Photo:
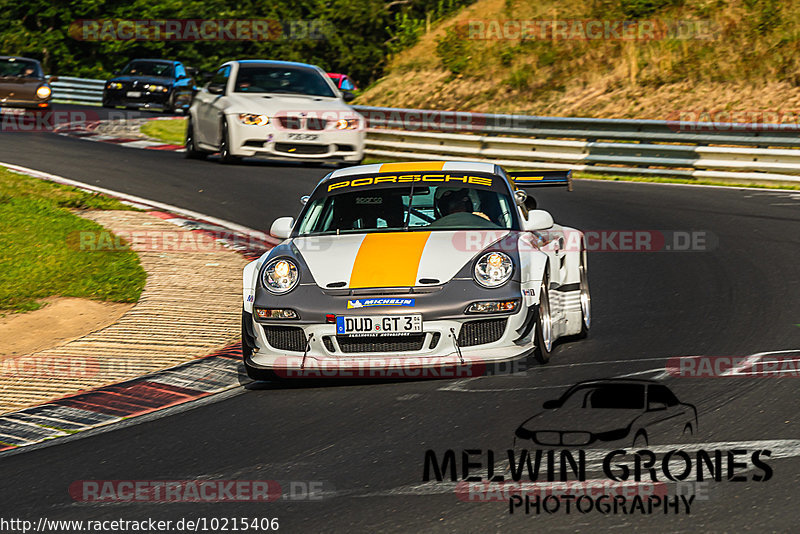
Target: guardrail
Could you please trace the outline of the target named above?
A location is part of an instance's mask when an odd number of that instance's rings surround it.
[[[368,119],[367,155],[396,159],[439,159],[464,160],[486,158],[508,167],[549,169],[565,169],[604,174],[670,176],[688,178],[758,181],[800,182],[800,128],[796,125],[721,123],[643,120],[566,118],[450,112],[356,106],[357,110]]]
[[[75,102],[83,104],[94,105],[101,105],[103,89],[105,84],[104,80],[87,79],[71,77],[58,76],[56,81],[50,83],[53,93],[53,102],[71,103]]]
[[[800,182],[800,127],[795,124],[714,123],[623,119],[566,118],[354,106],[368,120],[366,153],[371,156],[394,159],[436,159],[467,160],[479,158],[489,159],[508,167],[575,170],[603,174],[669,176],[688,178],[758,181]],[[60,77],[52,84],[54,101],[101,105],[104,80]]]

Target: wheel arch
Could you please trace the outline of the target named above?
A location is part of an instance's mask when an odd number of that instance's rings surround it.
[[[245,311],[252,314],[253,312],[253,304],[255,297],[255,292],[258,281],[258,274],[263,261],[263,255],[262,257],[247,264],[243,270],[243,306]]]

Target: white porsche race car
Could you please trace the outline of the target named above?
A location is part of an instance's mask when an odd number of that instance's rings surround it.
[[[253,379],[295,376],[291,372],[304,369],[336,369],[342,377],[348,369],[364,369],[365,362],[406,369],[480,362],[489,363],[520,358],[532,353],[541,363],[549,360],[554,341],[563,336],[586,336],[590,326],[590,301],[584,233],[555,224],[549,212],[527,208],[524,188],[539,185],[571,185],[570,171],[512,173],[487,162],[427,162],[378,164],[336,170],[324,177],[308,198],[297,220],[281,216],[271,226],[271,234],[285,241],[244,267],[242,339],[245,368]]]
[[[353,99],[352,93],[339,91],[323,70],[318,67],[301,63],[259,60],[245,60],[226,62],[195,96],[189,112],[185,144],[187,157],[197,159],[218,151],[222,163],[232,163],[245,156],[267,157],[273,159],[339,163],[343,165],[357,165],[362,161],[366,126],[364,118],[344,102]]]

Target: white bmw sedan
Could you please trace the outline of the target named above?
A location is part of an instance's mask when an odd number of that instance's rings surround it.
[[[196,95],[190,108],[186,139],[186,157],[201,158],[218,151],[221,163],[232,163],[243,157],[263,157],[282,160],[296,160],[357,165],[363,160],[366,120],[344,102],[353,99],[353,94],[339,91],[320,67],[301,63],[260,60],[230,61],[221,66],[209,81]]]

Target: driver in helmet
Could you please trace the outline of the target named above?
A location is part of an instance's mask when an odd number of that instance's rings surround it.
[[[471,194],[471,190],[467,188],[456,189],[444,188],[439,188],[436,193],[436,207],[439,217],[432,225],[475,226],[495,226],[487,215],[481,212],[474,211],[474,203]]]

